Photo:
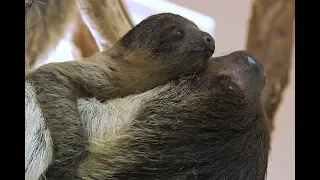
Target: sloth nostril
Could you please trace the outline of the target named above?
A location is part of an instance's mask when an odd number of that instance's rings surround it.
[[[246,57],[248,62],[251,64],[256,64],[255,60],[252,58],[252,57],[248,56]]]

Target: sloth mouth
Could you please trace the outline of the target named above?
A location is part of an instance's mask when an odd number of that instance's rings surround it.
[[[205,52],[205,54],[209,57],[211,57],[213,55],[214,51],[210,49],[206,49]]]
[[[214,52],[214,50],[210,49],[204,49],[200,50],[193,50],[188,52],[193,53],[195,53],[200,55],[200,54],[204,55],[203,54],[207,57],[208,57],[208,58],[212,56]]]

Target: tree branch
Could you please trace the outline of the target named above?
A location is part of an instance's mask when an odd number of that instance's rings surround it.
[[[294,33],[294,9],[295,5],[293,0],[253,0],[252,12],[249,27],[247,41],[247,51],[257,58],[263,63],[268,77],[268,81],[265,89],[263,92],[263,101],[270,123],[271,129],[273,129],[273,119],[277,109],[282,99],[282,93],[288,83],[289,72],[291,65],[291,58]]]
[[[76,0],[81,15],[85,24],[86,24],[93,36],[96,41],[100,51],[105,50],[113,44],[133,27],[133,25],[129,18],[125,9],[121,1],[119,0]]]
[[[87,57],[92,56],[94,53],[99,52],[99,49],[95,40],[87,26],[84,23],[81,17],[79,16],[76,21],[75,26],[73,29],[73,32],[70,34],[72,35],[71,44],[73,45],[72,52],[73,58],[78,60],[82,60]]]

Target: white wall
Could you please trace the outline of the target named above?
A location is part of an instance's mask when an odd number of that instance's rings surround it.
[[[170,0],[170,1],[205,14],[214,18],[216,23],[215,31],[216,47],[215,57],[228,52],[245,48],[245,46],[247,35],[247,28],[251,7],[251,0],[187,0]],[[268,172],[268,180],[295,180],[295,140],[294,142],[295,134],[295,108],[294,110],[295,100],[294,96],[295,92],[294,61],[294,51],[292,57],[293,65],[291,71],[290,80],[289,84],[284,93],[283,99],[275,118],[275,130],[272,139],[272,149],[270,157],[270,162]]]

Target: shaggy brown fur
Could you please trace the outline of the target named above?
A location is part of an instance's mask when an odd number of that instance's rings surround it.
[[[245,52],[239,51],[228,55],[212,59],[209,66],[202,74],[179,79],[160,88],[152,90],[156,95],[148,98],[141,106],[137,107],[138,111],[129,124],[123,124],[122,128],[118,129],[114,138],[99,135],[99,133],[106,133],[107,129],[92,135],[89,147],[88,157],[80,164],[78,172],[80,179],[89,179],[102,180],[106,179],[117,180],[235,180],[265,180],[270,142],[270,136],[265,113],[261,105],[260,96],[266,81],[266,77],[262,66],[259,62]],[[97,127],[89,126],[89,130]],[[104,125],[107,121],[99,125]]]
[[[83,132],[89,140],[86,148],[87,156],[75,170],[77,175],[74,179],[97,180],[185,180],[265,180],[270,142],[270,135],[264,110],[261,105],[260,98],[266,79],[262,65],[246,52],[238,51],[222,57],[213,58],[205,70],[197,74],[181,78],[143,93],[110,100],[102,104],[94,99],[78,99],[78,107],[83,125]],[[28,180],[34,180],[41,176],[52,160],[51,155],[52,150],[50,133],[54,133],[54,129],[46,128],[38,106],[34,99],[34,92],[28,82],[26,82],[26,141],[29,142],[26,147],[26,176]],[[73,138],[64,142],[73,144]],[[47,179],[54,179],[49,176],[43,176]],[[66,122],[65,126],[73,126]],[[74,168],[72,165],[67,168]]]
[[[91,57],[86,61],[72,61],[60,63],[52,63],[44,65],[34,71],[29,73],[27,77],[28,81],[32,82],[37,94],[36,97],[51,133],[54,146],[53,162],[48,171],[47,175],[49,179],[72,179],[75,175],[75,170],[80,161],[86,157],[85,146],[87,143],[87,139],[82,127],[76,101],[83,97],[87,98],[92,97],[102,100],[118,97],[122,97],[133,93],[145,91],[165,83],[182,75],[191,74],[195,72],[202,71],[205,66],[208,59],[212,54],[215,48],[213,39],[209,34],[202,31],[192,22],[178,15],[167,13],[154,15],[144,20],[132,29],[122,38],[108,51],[99,53]]]

